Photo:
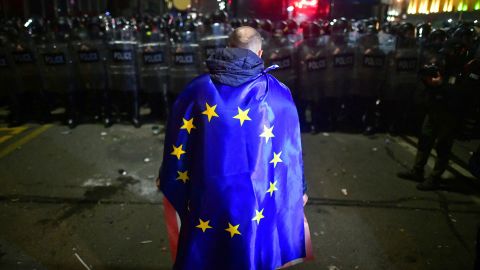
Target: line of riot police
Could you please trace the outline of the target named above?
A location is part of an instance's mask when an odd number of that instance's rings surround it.
[[[111,126],[115,119],[127,118],[137,127],[141,125],[140,108],[145,103],[150,109],[150,117],[157,121],[166,117],[169,107],[177,95],[189,81],[205,70],[203,62],[211,51],[218,47],[225,47],[227,35],[231,30],[225,13],[218,12],[207,18],[175,17],[168,14],[162,17],[116,18],[105,16],[66,18],[62,17],[54,20],[44,20],[40,18],[31,18],[27,20],[13,19],[1,21],[0,34],[0,82],[2,86],[1,97],[8,96],[10,101],[10,119],[13,125],[31,120],[50,121],[52,110],[60,107],[65,109],[64,118],[65,123],[72,127],[83,121],[90,119],[102,120],[106,126]]]
[[[281,67],[273,73],[291,89],[298,108],[301,123],[304,129],[312,132],[337,130],[352,131],[362,131],[366,134],[371,134],[379,130],[393,133],[416,132],[421,125],[423,117],[427,109],[427,90],[419,76],[424,66],[434,63],[441,66],[447,56],[448,46],[453,43],[460,48],[454,51],[459,61],[446,63],[441,69],[452,69],[451,65],[461,66],[460,72],[464,73],[464,66],[472,60],[479,57],[478,36],[478,24],[464,22],[433,30],[430,24],[419,24],[416,28],[412,23],[385,24],[380,27],[380,23],[374,19],[363,20],[356,22],[343,19],[328,21],[304,22],[298,26],[294,21],[281,22],[275,25],[265,21],[260,27],[265,33],[266,47],[264,57],[267,65],[277,64]],[[475,78],[480,72],[476,69],[469,78]],[[457,74],[457,79],[464,78],[465,74]],[[298,36],[299,31],[304,38]],[[478,80],[473,85],[478,85]]]
[[[228,19],[226,13],[218,11],[210,15],[192,14],[177,17],[167,14],[161,17],[115,18],[108,16],[61,18],[49,22],[34,17],[27,20],[6,20],[1,23],[0,36],[0,81],[3,93],[11,97],[11,122],[17,123],[29,120],[33,114],[48,122],[52,108],[66,107],[65,122],[72,127],[87,117],[103,120],[106,126],[110,126],[117,118],[126,116],[136,127],[141,124],[140,107],[147,104],[150,109],[150,117],[156,120],[165,119],[172,102],[189,81],[206,70],[204,61],[215,49],[226,46],[228,34],[236,27],[246,25],[256,28],[264,38],[264,58],[266,67],[275,64],[280,67],[271,73],[290,88],[298,109],[303,129],[315,132],[322,130],[363,130],[369,134],[381,129],[393,132],[405,132],[420,125],[423,112],[424,93],[419,74],[422,66],[443,58],[442,49],[447,40],[460,39],[469,52],[465,61],[473,59],[474,51],[478,52],[478,40],[475,25],[468,24],[446,25],[444,29],[432,29],[428,23],[415,26],[409,23],[381,25],[376,19],[349,21],[345,19],[309,21],[298,24],[293,20],[274,23],[268,20],[246,19]]]

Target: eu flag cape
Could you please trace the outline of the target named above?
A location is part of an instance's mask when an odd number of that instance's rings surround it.
[[[165,209],[173,208],[176,214],[166,213],[170,232],[178,231],[180,235],[170,234],[175,256],[174,269],[217,270],[273,270],[299,261],[309,256],[310,246],[305,244],[310,241],[303,208],[303,166],[298,116],[289,89],[271,75],[264,71],[250,81],[236,87],[213,82],[207,73],[193,80],[180,95],[174,105],[167,126],[162,167],[160,171],[160,188],[164,195]],[[172,228],[172,221],[179,221],[179,228]]]

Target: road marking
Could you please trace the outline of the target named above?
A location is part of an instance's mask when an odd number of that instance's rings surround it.
[[[0,151],[0,159],[3,158],[11,153],[21,146],[25,144],[38,136],[44,132],[48,129],[54,125],[48,124],[46,125],[41,126],[17,141],[9,145],[4,149]]]
[[[18,127],[14,127],[12,128],[4,127],[0,127],[0,133],[7,133],[4,135],[0,136],[0,144],[3,143],[8,140],[24,131],[28,129],[28,127],[26,126],[22,126]]]
[[[6,136],[0,136],[0,144],[8,140],[14,136],[8,135],[4,135]]]

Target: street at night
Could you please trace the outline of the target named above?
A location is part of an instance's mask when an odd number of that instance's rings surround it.
[[[56,124],[42,125],[30,124],[22,127],[0,129],[3,140],[0,146],[0,169],[2,173],[2,186],[0,193],[0,269],[7,269],[155,269],[171,269],[172,264],[163,213],[162,196],[154,184],[161,162],[164,136],[163,127],[147,124],[138,129],[131,126],[118,124],[108,130],[97,124],[82,125],[73,130]],[[291,269],[473,269],[476,250],[475,243],[480,210],[479,183],[465,170],[463,162],[468,161],[471,142],[458,142],[454,148],[454,157],[438,191],[422,192],[417,190],[414,182],[397,178],[395,174],[411,165],[415,154],[415,140],[410,137],[393,137],[383,134],[368,137],[356,134],[334,133],[320,133],[316,135],[304,134],[302,140],[309,199],[305,209],[310,228],[315,260],[295,266]],[[432,168],[433,158],[428,163],[427,172]]]
[[[0,0],[0,270],[480,270],[480,0]]]

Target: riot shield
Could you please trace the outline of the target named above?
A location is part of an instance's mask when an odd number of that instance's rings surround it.
[[[136,127],[140,127],[139,102],[139,75],[137,67],[137,42],[132,40],[115,40],[108,43],[107,70],[108,80],[107,109],[106,111],[107,115],[111,115],[111,108],[114,104],[120,114],[121,108],[125,106],[130,107],[130,109],[126,109],[130,112],[132,122]],[[111,121],[106,120],[106,125],[110,125]]]
[[[200,47],[193,37],[189,37],[194,33],[185,32],[181,34],[186,37],[175,41],[170,48],[170,61],[169,80],[168,97],[170,106],[172,105],[178,95],[193,78],[197,77],[200,73],[201,64]]]
[[[138,48],[138,53],[140,77],[140,88],[145,100],[149,104],[151,111],[151,115],[157,119],[163,116],[166,117],[168,104],[167,99],[169,60],[169,45],[165,42],[152,42],[148,43],[141,43]]]

